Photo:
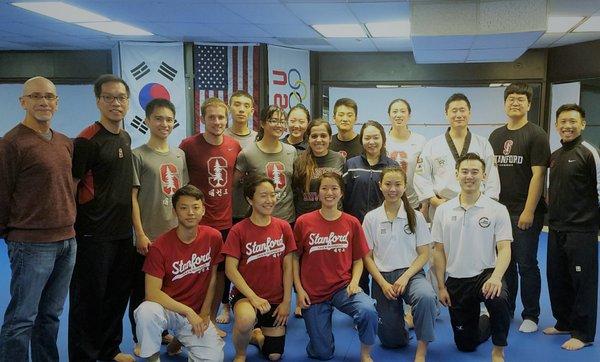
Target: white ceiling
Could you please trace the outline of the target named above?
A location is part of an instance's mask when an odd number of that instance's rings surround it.
[[[413,38],[324,38],[311,28],[310,24],[360,23],[386,21],[411,20],[411,1],[363,0],[125,0],[63,0],[69,3],[110,18],[130,24],[151,32],[157,35],[142,37],[124,37],[111,35],[51,19],[10,5],[13,0],[0,0],[0,50],[48,50],[110,49],[119,40],[263,43],[321,51],[413,51],[417,40]],[[548,12],[550,16],[585,16],[600,15],[600,0],[548,0]],[[529,36],[528,48],[544,48],[600,39],[600,32],[557,34],[552,34],[541,32]],[[442,49],[461,60],[461,42],[476,43],[477,35],[461,36],[450,34],[443,49],[435,45],[441,38],[419,39],[419,44],[424,43],[426,52]],[[491,44],[486,38],[486,50],[480,49],[468,56],[474,61],[487,54],[511,55],[524,51],[521,44],[512,46],[504,41],[493,42],[493,34],[486,33],[492,40]],[[434,0],[412,0],[414,4],[439,4],[442,9],[453,3],[460,4],[466,1]],[[519,1],[515,0],[481,0],[485,3]],[[456,21],[468,21],[457,16]],[[449,50],[447,44],[455,44]]]

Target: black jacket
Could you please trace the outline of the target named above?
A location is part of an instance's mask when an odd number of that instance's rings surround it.
[[[600,225],[600,159],[598,150],[580,137],[570,142],[563,143],[561,148],[552,153],[550,161],[549,204],[548,210],[549,214],[549,227],[558,231],[597,232]]]

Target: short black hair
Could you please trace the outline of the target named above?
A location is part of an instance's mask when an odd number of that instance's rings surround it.
[[[145,114],[146,118],[150,118],[150,117],[156,108],[167,108],[172,111],[174,117],[176,113],[175,108],[175,107],[171,101],[166,99],[160,98],[155,98],[148,103],[145,108]]]
[[[583,121],[584,119],[585,121],[585,110],[577,104],[573,103],[568,103],[570,104],[564,104],[559,107],[556,112],[556,119],[557,121],[559,117],[562,112],[575,111],[577,111],[580,115]]]
[[[504,94],[504,100],[506,103],[506,100],[510,94],[513,94],[526,95],[528,102],[531,103],[531,100],[533,95],[533,91],[531,86],[530,86],[526,83],[512,83],[505,89]]]
[[[189,196],[193,197],[197,200],[204,202],[205,198],[201,190],[191,184],[187,184],[176,191],[172,197],[172,205],[175,210],[178,200],[183,196]]]
[[[485,162],[477,153],[469,152],[464,155],[458,158],[456,162],[456,170],[459,170],[460,164],[465,161],[471,160],[475,160],[480,162],[482,164],[482,168],[485,172],[486,165]]]
[[[333,117],[337,113],[337,109],[341,106],[345,106],[354,110],[355,116],[359,115],[358,114],[358,107],[356,101],[350,98],[340,98],[335,102],[333,112]]]
[[[465,94],[461,93],[454,93],[446,100],[445,105],[445,112],[447,113],[450,103],[457,101],[465,101],[469,110],[471,109],[471,105],[469,100]]]
[[[95,96],[96,98],[100,98],[102,90],[102,85],[106,83],[117,82],[123,84],[126,90],[127,96],[130,96],[130,91],[129,87],[125,81],[121,78],[115,75],[111,74],[103,74],[97,78],[94,84],[94,90]]]

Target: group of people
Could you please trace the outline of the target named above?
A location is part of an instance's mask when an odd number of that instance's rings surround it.
[[[507,87],[503,99],[508,122],[486,138],[469,132],[471,105],[465,94],[452,94],[445,103],[448,131],[429,141],[409,128],[411,109],[406,99],[394,99],[387,108],[392,129],[387,133],[378,121],[368,120],[356,133],[357,103],[345,97],[336,101],[333,112],[337,135],[326,120],[315,118],[300,104],[287,111],[272,105],[262,109],[258,133],[247,126],[256,106],[250,93],[236,90],[227,101],[209,97],[200,107],[204,132],[184,139],[178,147],[168,146],[177,113],[171,101],[156,98],[147,104],[145,122],[151,134],[146,144],[132,150],[130,137],[121,125],[129,106],[129,87],[120,77],[103,74],[93,86],[100,119],[82,131],[73,141],[50,127],[59,99],[53,82],[38,76],[25,81],[20,102],[26,116],[0,140],[0,236],[6,239],[11,269],[10,300],[0,335],[0,361],[17,361],[32,360],[58,360],[56,341],[64,301],[69,291],[69,359],[73,361],[133,361],[135,357],[121,351],[122,321],[128,302],[136,355],[158,362],[162,343],[169,354],[176,354],[185,346],[190,360],[222,361],[225,334],[217,324],[233,322],[234,361],[245,361],[248,344],[256,345],[267,360],[279,360],[284,353],[287,320],[292,313],[303,318],[308,336],[307,356],[322,360],[333,359],[332,308],[351,316],[359,337],[361,361],[368,361],[377,336],[384,347],[399,348],[409,344],[408,327],[414,327],[417,341],[415,361],[425,361],[428,344],[435,340],[435,323],[441,304],[448,307],[457,349],[470,352],[492,336],[492,361],[502,361],[519,286],[523,306],[521,332],[530,333],[538,330],[541,278],[536,255],[545,212],[549,221],[548,256],[548,284],[555,325],[544,329],[545,334],[571,334],[562,347],[574,351],[594,342],[597,309],[598,231],[600,224],[600,158],[597,150],[580,136],[585,126],[585,111],[577,104],[566,104],[557,109],[555,125],[563,146],[551,154],[546,131],[527,120],[533,92],[527,84],[515,83]],[[543,198],[547,167],[550,172],[547,200]]]

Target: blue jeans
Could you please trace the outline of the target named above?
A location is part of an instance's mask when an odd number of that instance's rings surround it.
[[[303,317],[309,337],[309,341],[306,350],[310,358],[322,360],[327,360],[334,357],[334,338],[332,332],[332,315],[334,307],[353,318],[354,323],[357,327],[361,343],[368,345],[374,345],[378,319],[373,300],[362,291],[349,297],[348,298],[345,286],[336,292],[330,300],[321,303],[313,304],[307,309],[303,310]]]
[[[68,290],[76,256],[76,240],[72,238],[64,241],[43,243],[19,242],[6,241],[12,274],[10,286],[11,299],[5,313],[4,322],[0,335],[0,361],[29,361],[29,345],[31,344],[32,361],[59,361],[59,356],[56,344],[59,327],[59,316],[61,315]]]
[[[540,312],[541,277],[537,257],[540,232],[543,226],[543,214],[535,215],[532,226],[528,230],[523,230],[517,227],[519,215],[513,213],[511,220],[514,241],[511,244],[511,261],[504,277],[508,288],[509,304],[511,314],[514,315],[516,304],[517,293],[520,279],[520,291],[523,308],[521,315],[523,320],[528,319],[538,323]]]

